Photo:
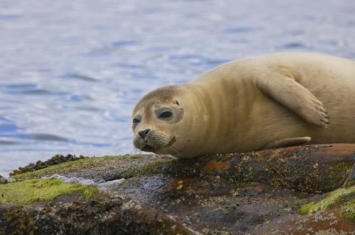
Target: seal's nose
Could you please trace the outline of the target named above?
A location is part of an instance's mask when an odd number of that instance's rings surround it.
[[[150,130],[151,129],[146,129],[138,132],[141,138],[144,139],[145,139],[145,138],[149,132]]]

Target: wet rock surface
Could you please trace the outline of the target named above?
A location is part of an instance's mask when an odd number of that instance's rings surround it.
[[[80,167],[66,167],[62,171],[55,168],[54,173],[70,177],[74,175],[91,179],[108,181],[126,178],[123,183],[114,185],[107,191],[88,199],[79,195],[63,195],[50,202],[40,202],[27,206],[4,203],[0,206],[0,234],[31,234],[24,231],[31,231],[35,234],[188,234],[343,234],[355,234],[355,192],[354,179],[355,145],[345,144],[331,145],[302,146],[248,153],[207,156],[195,159],[175,160],[163,156],[149,155],[100,159],[80,159]],[[21,177],[21,173],[15,176],[18,180],[48,176],[52,173],[50,167]],[[98,169],[99,174],[87,174],[88,169],[93,172]]]
[[[70,197],[61,197],[54,202],[47,204],[32,205],[32,207],[0,205],[0,234],[100,234],[194,234],[182,225],[163,213],[155,211],[129,199],[125,199],[118,197],[112,197],[108,199],[106,194],[104,198],[98,198],[88,201],[75,195]]]

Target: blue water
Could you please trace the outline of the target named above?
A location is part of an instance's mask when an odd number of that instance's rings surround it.
[[[131,0],[127,1],[107,0],[59,0],[0,0],[0,174],[5,175],[12,170],[38,160],[46,160],[56,153],[95,156],[129,153],[136,153],[131,143],[130,114],[134,105],[143,94],[159,86],[185,82],[193,79],[205,71],[229,60],[254,55],[287,50],[317,51],[355,59],[355,0],[300,0],[296,1],[272,0]]]

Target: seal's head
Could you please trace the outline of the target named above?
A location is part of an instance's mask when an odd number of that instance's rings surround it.
[[[177,151],[183,146],[185,141],[181,137],[181,132],[185,129],[183,120],[184,118],[184,106],[179,101],[179,95],[181,95],[182,91],[179,86],[169,86],[165,87],[159,88],[144,96],[137,104],[134,109],[132,114],[133,122],[132,127],[134,134],[133,145],[140,150],[162,154],[170,154],[181,158],[181,152]]]

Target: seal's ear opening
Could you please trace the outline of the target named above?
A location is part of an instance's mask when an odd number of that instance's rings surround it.
[[[179,102],[176,100],[173,102],[178,105],[179,105]]]

